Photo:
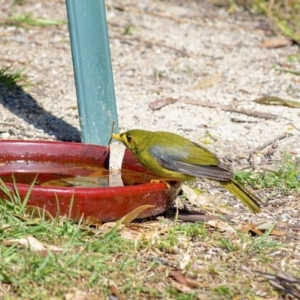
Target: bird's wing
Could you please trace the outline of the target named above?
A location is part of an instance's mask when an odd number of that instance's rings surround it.
[[[160,146],[156,145],[150,147],[149,150],[150,154],[154,157],[161,166],[167,169],[181,173],[197,177],[204,177],[219,180],[228,180],[232,178],[232,172],[221,167],[217,165],[219,161],[210,153],[200,148],[201,151],[198,151],[198,158],[196,155],[196,151],[190,151],[189,147],[185,147],[179,148]]]

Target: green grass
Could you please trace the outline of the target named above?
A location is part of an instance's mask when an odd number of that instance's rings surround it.
[[[27,0],[13,0],[12,5],[13,7],[14,5],[19,6],[17,5],[21,6],[25,5]]]
[[[121,238],[120,233],[112,228],[108,233],[104,234],[96,228],[87,227],[80,223],[63,218],[44,218],[42,214],[38,217],[26,213],[26,207],[19,197],[17,191],[13,196],[1,182],[1,190],[10,195],[10,199],[0,202],[0,257],[0,282],[9,288],[7,293],[0,292],[0,298],[7,299],[64,299],[66,293],[71,293],[76,289],[87,292],[89,296],[108,297],[111,293],[110,287],[113,283],[117,286],[120,293],[127,299],[165,299],[169,297],[173,299],[197,299],[197,293],[208,293],[210,299],[228,299],[239,296],[241,292],[247,290],[249,295],[254,295],[254,291],[249,284],[249,276],[245,276],[241,270],[232,274],[233,268],[237,268],[236,260],[243,264],[255,256],[255,266],[269,253],[279,248],[277,244],[266,247],[265,245],[270,237],[266,235],[263,241],[257,242],[261,237],[253,238],[245,234],[225,233],[210,230],[202,223],[172,223],[163,221],[157,222],[156,226],[158,231],[162,230],[162,234],[152,238],[147,242],[143,239],[135,242]],[[181,272],[195,278],[201,274],[205,276],[204,281],[208,283],[208,288],[199,288],[188,294],[183,293],[172,286],[168,273],[173,268],[161,263],[161,259],[173,264],[179,269],[180,258],[189,253],[191,257],[189,261]],[[62,250],[57,252],[50,249],[43,251],[35,251],[20,245],[17,239],[32,236],[44,244],[58,247]],[[205,258],[207,252],[212,251],[221,251],[223,259],[217,256],[213,259],[214,268],[211,264],[213,260]],[[225,288],[223,282],[229,271],[236,285]],[[261,245],[259,251],[247,250],[257,244]],[[12,240],[16,242],[11,244],[6,244]]]
[[[9,17],[4,23],[4,24],[12,26],[20,27],[35,26],[43,27],[48,26],[54,26],[63,24],[67,24],[68,23],[64,20],[47,19],[43,18],[35,18],[30,14],[14,14]]]
[[[34,213],[26,206],[31,190],[34,186],[34,181],[25,198],[21,199],[14,181],[14,193],[0,180],[0,189],[7,199],[0,201],[0,282],[5,288],[0,291],[0,299],[65,299],[65,295],[81,291],[87,294],[89,298],[105,298],[112,294],[111,287],[115,285],[120,293],[127,299],[197,299],[205,296],[208,299],[256,299],[258,290],[263,292],[270,297],[278,297],[277,292],[264,280],[258,280],[255,275],[255,270],[271,272],[275,252],[277,262],[285,258],[288,271],[299,277],[299,271],[293,262],[300,258],[295,251],[295,236],[290,244],[271,234],[276,224],[271,225],[261,236],[255,236],[241,231],[236,224],[223,220],[232,230],[215,228],[203,223],[182,223],[175,218],[174,222],[162,218],[155,222],[138,223],[117,231],[117,224],[107,231],[101,227],[87,227],[82,221],[76,222],[64,217],[51,218],[41,208]],[[173,269],[185,276],[198,282],[200,286],[185,293],[174,285],[176,281],[168,275]],[[290,179],[294,176],[299,176],[296,162],[286,155],[279,169],[282,177]],[[20,239],[33,237],[46,246],[45,250],[38,250],[20,244]],[[138,226],[138,232],[143,232],[142,237],[135,239],[122,239],[122,232]],[[290,176],[283,176],[285,170]],[[259,180],[265,179],[258,175]],[[55,251],[51,246],[58,247]]]
[[[124,27],[122,35],[127,35],[132,36],[134,32],[135,29],[133,25],[131,24],[129,24]]]
[[[153,77],[156,79],[161,80],[166,74],[166,70],[163,70],[153,69]]]
[[[240,1],[241,5],[244,3],[245,6],[250,7],[251,11],[256,14],[261,13],[267,16],[270,21],[270,24],[273,25],[273,28],[285,35],[289,38],[300,43],[300,2],[297,0],[286,1],[280,0],[281,1],[259,0],[253,0],[251,1]]]
[[[243,184],[248,184],[257,189],[272,189],[272,194],[276,193],[280,193],[285,195],[295,193],[299,193],[300,189],[300,173],[299,162],[292,159],[292,158],[289,154],[285,153],[283,157],[281,165],[274,170],[265,170],[260,172],[244,171],[235,172],[235,176],[238,181]]]
[[[19,70],[17,71],[13,70],[11,66],[7,66],[9,67],[4,67],[0,69],[0,94],[5,94],[11,91],[16,91],[20,89],[21,87],[25,85],[26,79],[23,73],[25,71],[23,70]]]
[[[104,279],[108,280],[111,274],[123,275],[126,283],[132,279],[124,274],[136,266],[138,259],[125,255],[133,250],[133,243],[120,238],[118,233],[113,229],[100,237],[95,238],[95,233],[82,225],[65,218],[43,218],[42,214],[39,219],[26,213],[26,203],[34,186],[33,182],[25,198],[21,201],[15,184],[15,193],[11,193],[4,183],[0,181],[2,191],[9,198],[0,202],[0,226],[1,233],[0,240],[2,244],[0,248],[1,259],[0,264],[0,283],[11,286],[10,295],[5,295],[9,298],[14,296],[26,299],[43,299],[52,297],[62,297],[71,288],[84,286],[84,289],[96,289],[99,294],[108,295],[108,284]],[[18,239],[34,236],[37,240],[48,245],[54,245],[62,249],[58,253],[50,251],[33,251],[18,244]],[[119,259],[115,259],[116,253],[124,253]],[[9,246],[5,245],[10,241],[16,241]]]
[[[16,295],[23,298],[38,299],[44,299],[50,296],[61,297],[71,288],[75,286],[84,290],[89,289],[96,289],[97,293],[107,295],[107,287],[104,280],[112,275],[114,279],[122,277],[124,283],[131,281],[130,276],[125,276],[127,272],[133,272],[137,261],[133,259],[125,261],[126,255],[123,255],[121,260],[115,258],[115,253],[130,250],[130,245],[116,236],[112,236],[109,240],[101,238],[95,239],[89,237],[74,224],[71,224],[66,221],[59,231],[54,229],[58,226],[53,223],[47,225],[43,224],[35,227],[34,236],[39,240],[48,243],[53,243],[64,246],[62,253],[56,254],[49,251],[45,254],[35,253],[26,249],[21,249],[17,246],[6,248],[1,247],[1,258],[2,256],[0,275],[0,281],[7,284],[11,285]],[[28,230],[22,226],[21,230],[10,230],[9,234],[9,238],[19,238],[29,234],[33,234],[32,230]],[[7,238],[5,234],[2,238],[4,240]],[[111,263],[114,259],[115,263]]]
[[[108,281],[110,277],[122,279],[123,283],[127,283],[132,280],[131,276],[127,276],[128,272],[132,274],[139,260],[126,254],[133,251],[133,243],[120,238],[118,233],[114,232],[95,238],[93,231],[79,224],[64,218],[46,220],[41,217],[34,220],[31,216],[26,214],[25,206],[13,196],[10,200],[1,202],[0,208],[1,240],[0,253],[1,257],[0,266],[0,282],[10,286],[10,293],[6,297],[20,297],[24,299],[48,299],[52,297],[62,298],[66,292],[75,287],[85,289],[91,289],[104,296],[108,294]],[[33,251],[18,244],[17,239],[33,236],[39,241],[48,245],[54,245],[61,248],[60,252],[50,251]],[[8,246],[4,244],[15,239],[15,244]],[[122,253],[122,256],[116,257],[116,253]],[[2,191],[7,189],[2,185]]]
[[[192,239],[197,239],[197,240],[201,239],[205,239],[207,236],[207,231],[204,223],[196,222],[195,223],[191,223],[179,224],[174,228],[175,235],[176,233],[177,235],[181,234]]]

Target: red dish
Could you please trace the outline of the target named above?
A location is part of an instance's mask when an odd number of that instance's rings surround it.
[[[73,219],[77,220],[83,217],[93,216],[104,222],[120,219],[126,214],[143,205],[151,205],[155,207],[145,210],[138,217],[143,218],[160,214],[168,208],[177,196],[178,186],[174,182],[169,190],[164,183],[148,183],[155,177],[139,164],[130,152],[126,151],[123,162],[122,171],[127,172],[131,175],[126,179],[131,185],[116,187],[76,187],[42,186],[38,182],[50,180],[54,176],[87,176],[93,170],[102,169],[108,170],[109,150],[103,146],[64,142],[36,141],[0,141],[0,176],[8,188],[13,189],[12,174],[15,178],[20,196],[23,200],[34,177],[38,174],[37,181],[31,193],[27,205],[39,207],[46,210],[53,216],[68,216]],[[0,198],[8,199],[6,195],[0,189]]]

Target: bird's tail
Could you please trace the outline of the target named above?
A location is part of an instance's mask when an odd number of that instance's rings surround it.
[[[231,181],[220,181],[220,184],[239,199],[242,203],[250,209],[253,213],[257,213],[260,212],[260,207],[259,202],[260,202],[259,198],[249,191],[244,187],[236,181],[232,179]]]

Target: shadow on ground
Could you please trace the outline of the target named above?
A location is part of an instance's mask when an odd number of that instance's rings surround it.
[[[81,135],[79,130],[66,122],[60,118],[55,116],[41,107],[33,97],[27,93],[20,87],[17,84],[13,89],[7,90],[3,87],[0,87],[0,103],[7,108],[14,114],[28,123],[33,125],[35,128],[43,130],[47,134],[55,136],[56,140],[64,141],[81,142]]]

